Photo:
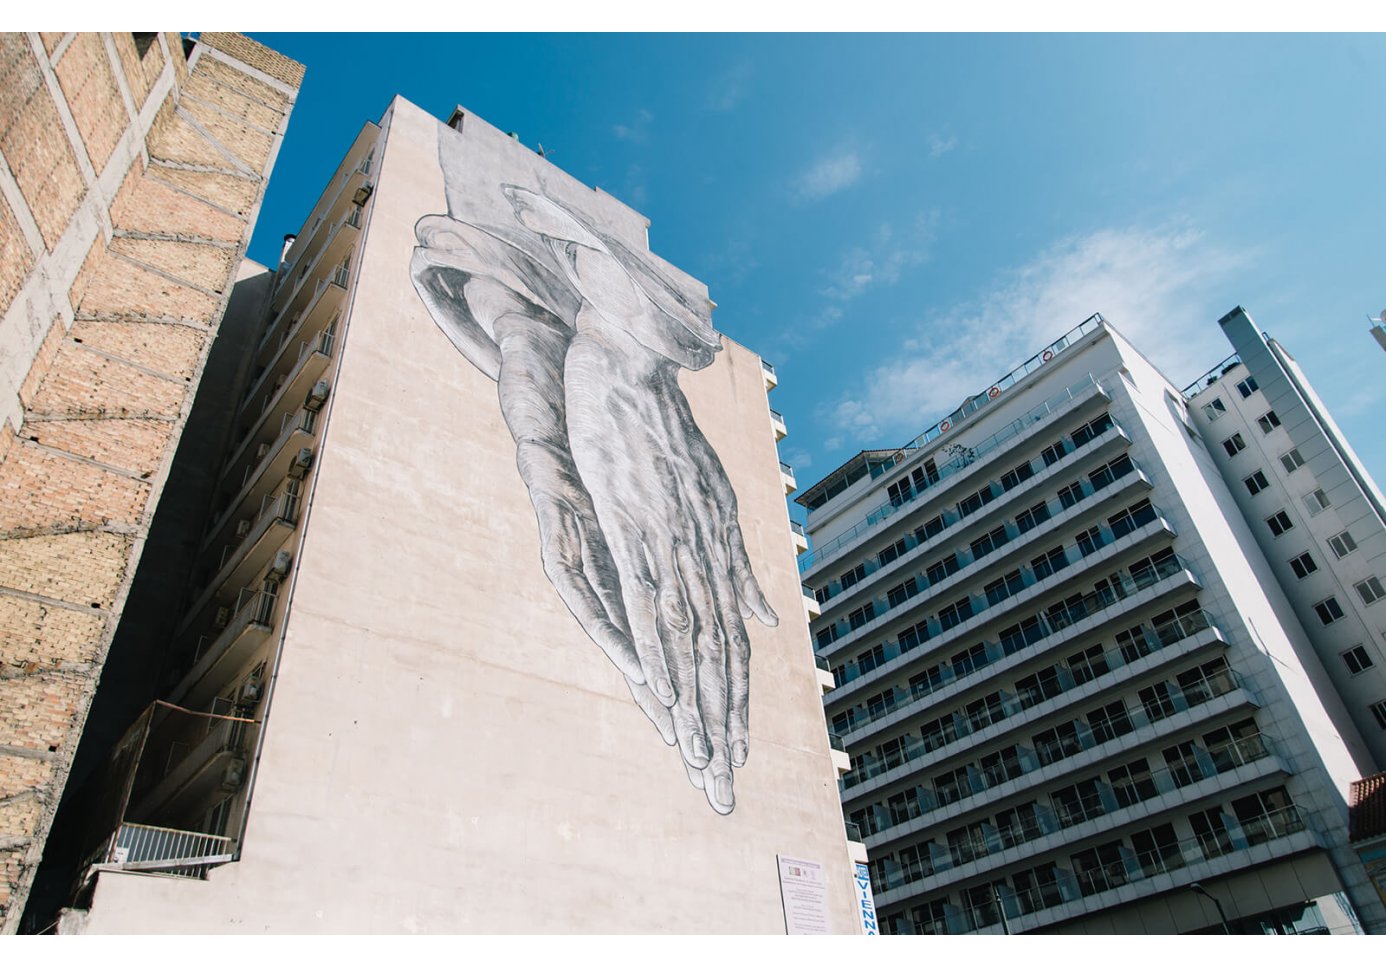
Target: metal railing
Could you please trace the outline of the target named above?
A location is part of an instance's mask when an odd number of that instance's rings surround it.
[[[921,487],[912,481],[910,494],[884,502],[873,509],[855,526],[800,558],[799,566],[801,573],[833,557],[881,522],[902,511],[915,509],[918,500],[951,477],[970,467],[996,448],[1045,419],[1075,397],[1082,394],[1090,387],[1096,387],[1098,392],[1105,392],[1099,383],[1089,374],[1083,380],[1037,406],[985,440],[937,467],[937,473],[924,477],[925,484]],[[1067,439],[1065,457],[1085,447],[1094,441],[1107,439],[1105,432],[1080,444]],[[945,528],[961,520],[962,515],[940,508],[940,514],[953,519],[945,522]],[[1038,456],[1029,462],[1036,474],[1047,468]]]
[[[1203,608],[1152,627],[1142,623],[1131,631],[1126,642],[1116,649],[1105,650],[1097,655],[1085,657],[1080,664],[1059,663],[1027,676],[1043,684],[1030,691],[1017,687],[1012,714],[1064,694],[1099,677],[1113,672],[1141,658],[1186,640],[1209,628],[1217,629],[1212,617]],[[907,688],[895,686],[877,696],[870,697],[847,711],[847,726],[854,730],[886,717],[948,686],[966,679],[1020,649],[1008,652],[998,643],[984,641],[981,656],[970,655],[960,662],[944,662],[930,669],[926,676]],[[1055,632],[1050,626],[1040,637],[1022,639],[1021,649]],[[962,716],[961,710],[952,715]]]
[[[780,461],[779,465],[781,472],[792,478],[794,475],[794,470],[792,466],[784,461]]]
[[[233,838],[197,832],[141,824],[123,823],[112,837],[103,863],[117,865],[123,869],[162,872],[180,876],[202,878],[211,867],[233,860],[235,847]]]
[[[959,766],[944,784],[936,784],[932,790],[918,786],[908,793],[917,800],[920,815],[983,792],[1010,780],[1025,776],[1186,710],[1243,687],[1239,677],[1228,667],[1210,677],[1202,673],[1182,687],[1173,679],[1163,680],[1165,703],[1153,710],[1147,705],[1125,711],[1120,728],[1097,728],[1079,718],[1065,722],[1045,731],[1054,733],[1053,739],[1029,749],[1018,744],[1013,744],[1015,768],[1007,767],[1004,777],[994,769],[991,773],[971,762]],[[928,756],[936,749],[923,739],[904,737],[897,754],[887,757],[864,752],[853,757],[854,767],[841,777],[842,789],[846,790],[907,763]]]
[[[286,490],[267,495],[262,499],[260,507],[246,533],[223,548],[218,567],[219,572],[225,568],[228,561],[237,556],[241,549],[249,547],[262,536],[272,521],[283,520],[292,526],[296,521],[300,498],[297,493]]]
[[[1239,354],[1234,353],[1227,358],[1209,370],[1183,389],[1182,394],[1186,400],[1214,384],[1229,370],[1242,362]]]
[[[248,626],[257,625],[267,628],[272,627],[275,604],[277,597],[276,593],[244,587],[240,592],[231,617],[226,626],[200,636],[197,643],[192,662],[193,667],[207,654],[218,641],[232,639]]]

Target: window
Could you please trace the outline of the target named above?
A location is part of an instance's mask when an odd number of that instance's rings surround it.
[[[1069,671],[1078,686],[1110,671],[1106,656],[1100,643],[1068,657],[1066,663]]]
[[[932,634],[926,620],[897,635],[897,642],[902,653],[909,651],[930,639]]]
[[[1027,461],[1004,473],[1001,478],[1001,483],[1004,490],[1008,491],[1014,488],[1024,481],[1034,476],[1033,462]]]
[[[1203,411],[1206,417],[1211,421],[1216,420],[1226,412],[1226,407],[1220,397],[1215,397],[1210,403],[1203,406]]]
[[[1304,497],[1304,502],[1311,516],[1315,515],[1331,506],[1331,503],[1326,494],[1322,489],[1317,489]]]
[[[1063,691],[1058,668],[1052,666],[1018,680],[1015,685],[1017,699],[1022,709],[1028,708],[1057,695]]]
[[[1015,518],[1018,529],[1022,534],[1032,529],[1051,517],[1047,503],[1041,502],[1026,510],[1019,512]]]
[[[1031,566],[1037,579],[1042,579],[1048,577],[1068,564],[1067,558],[1062,548],[1055,548],[1031,561]]]
[[[984,505],[991,502],[995,497],[992,486],[988,484],[974,493],[964,498],[958,502],[958,509],[960,517],[965,517],[980,510]]]
[[[825,647],[833,643],[837,637],[837,628],[835,623],[827,626],[819,630],[816,634],[816,641],[819,648]]]
[[[1046,467],[1058,462],[1066,454],[1064,442],[1061,440],[1041,451],[1041,458]]]
[[[818,604],[822,605],[830,598],[832,593],[829,586],[827,585],[814,589],[814,596]]]
[[[854,568],[840,576],[840,583],[843,590],[846,590],[865,578],[866,574],[864,564],[859,564]]]
[[[1321,623],[1326,626],[1342,618],[1344,614],[1335,597],[1330,597],[1316,604],[1314,609]]]
[[[890,609],[897,607],[918,592],[918,579],[913,577],[907,581],[890,589],[887,593],[887,598]]]
[[[985,585],[984,592],[989,604],[994,605],[1019,591],[1025,586],[1020,571],[1017,569]]]
[[[1242,480],[1250,494],[1254,496],[1269,487],[1268,481],[1263,472],[1258,469],[1255,473]]]
[[[926,570],[926,576],[930,585],[937,584],[958,571],[959,567],[956,554],[952,554],[929,565]]]
[[[1363,645],[1359,644],[1341,653],[1342,658],[1350,673],[1356,675],[1373,666],[1374,662]]]
[[[985,556],[1008,542],[1009,538],[1004,525],[997,527],[971,543],[970,548],[974,560]]]
[[[922,543],[941,532],[945,526],[941,513],[915,529],[914,533],[917,540]]]
[[[1082,488],[1080,483],[1076,481],[1058,490],[1058,495],[1061,506],[1064,510],[1070,508],[1083,499],[1083,494]]]
[[[1090,473],[1089,477],[1094,490],[1100,490],[1133,470],[1134,466],[1128,454],[1124,454]]]
[[[1114,425],[1109,413],[1104,413],[1071,433],[1071,437],[1076,448],[1083,446],[1096,437],[1104,433]]]
[[[874,602],[868,602],[863,606],[850,612],[848,616],[848,621],[850,629],[854,630],[860,628],[868,621],[874,618]]]
[[[890,503],[897,507],[911,500],[913,496],[913,489],[909,478],[905,477],[888,486],[887,491]]]
[[[1095,525],[1078,534],[1075,540],[1081,556],[1085,557],[1092,554],[1106,543],[1100,529]]]
[[[1344,531],[1332,536],[1329,540],[1329,544],[1336,557],[1343,558],[1350,554],[1357,549],[1357,545],[1348,531]]]
[[[1275,428],[1281,426],[1281,422],[1274,410],[1270,410],[1258,418],[1257,422],[1263,434],[1268,434]]]
[[[1297,578],[1302,579],[1319,569],[1314,561],[1310,553],[1306,552],[1290,560],[1289,564]]]
[[[1116,802],[1124,808],[1156,795],[1157,788],[1151,775],[1147,761],[1143,758],[1107,772]]]
[[[1279,459],[1287,474],[1292,473],[1300,467],[1304,465],[1305,462],[1297,449],[1292,449],[1279,457]]]
[[[1283,509],[1278,511],[1273,515],[1266,519],[1266,523],[1273,536],[1277,537],[1290,530],[1295,526]]]
[[[1366,605],[1370,605],[1386,596],[1386,589],[1380,579],[1374,576],[1354,585],[1355,589]]]
[[[1222,445],[1229,457],[1234,457],[1240,452],[1245,449],[1246,445],[1240,433],[1235,433],[1230,437],[1222,441]]]
[[[906,552],[907,546],[905,539],[901,538],[893,544],[881,550],[878,554],[878,561],[881,567],[895,560]]]
[[[1377,722],[1382,729],[1386,729],[1386,700],[1381,700],[1371,705],[1370,708]]]
[[[938,617],[942,630],[948,630],[974,615],[970,597],[965,597],[953,603],[940,609],[938,613]]]
[[[885,662],[885,658],[883,646],[879,645],[857,656],[857,663],[860,674],[866,674]]]
[[[1259,389],[1258,385],[1254,377],[1249,376],[1235,385],[1236,389],[1243,399],[1248,398],[1251,394]]]
[[[1154,508],[1147,499],[1122,510],[1117,514],[1109,517],[1108,522],[1115,538],[1121,538],[1156,519],[1156,513]]]

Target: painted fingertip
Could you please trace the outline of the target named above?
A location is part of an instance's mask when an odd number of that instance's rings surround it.
[[[734,807],[734,797],[732,780],[730,776],[719,776],[714,779],[712,794],[710,801],[714,809],[720,814],[724,815],[730,813]]]
[[[710,746],[705,736],[700,733],[694,733],[690,741],[690,765],[700,769],[705,768],[711,757]]]
[[[652,687],[657,698],[666,706],[672,706],[676,700],[676,696],[669,679],[661,676],[655,678]]]
[[[739,768],[745,764],[748,754],[748,746],[745,740],[736,740],[731,744],[730,755],[733,766]]]

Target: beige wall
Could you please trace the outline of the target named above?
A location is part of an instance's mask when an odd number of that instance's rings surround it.
[[[460,137],[405,101],[392,108],[323,445],[319,452],[241,861],[213,870],[207,883],[104,872],[84,927],[87,931],[566,932],[784,932],[776,853],[824,864],[834,932],[859,933],[849,862],[758,356],[728,341],[713,367],[680,376],[697,421],[718,453],[739,498],[741,524],[756,574],[782,621],[774,630],[751,623],[750,758],[736,773],[736,810],[720,817],[690,783],[680,759],[632,702],[623,679],[569,613],[542,571],[535,515],[515,466],[514,444],[499,411],[496,385],[456,352],[420,302],[408,274],[417,218],[446,211],[436,138],[460,138],[478,195],[499,212],[501,181],[540,187],[641,249],[645,220],[610,197],[587,189],[474,117]]]

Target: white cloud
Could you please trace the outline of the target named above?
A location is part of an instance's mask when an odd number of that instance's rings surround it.
[[[862,172],[861,158],[855,149],[843,149],[821,158],[792,181],[791,189],[796,199],[812,201],[824,198],[850,186],[858,181]]]
[[[957,145],[957,139],[955,135],[951,135],[945,139],[941,138],[936,134],[931,134],[929,151],[931,157],[936,158],[954,149]]]
[[[730,110],[739,104],[749,93],[752,66],[748,61],[734,66],[711,80],[705,105],[709,110],[721,112]]]
[[[634,119],[628,124],[617,124],[613,126],[613,134],[619,139],[642,144],[648,140],[650,122],[652,122],[654,116],[649,110],[641,108],[637,113]]]
[[[990,291],[979,299],[925,318],[888,361],[872,369],[860,384],[820,411],[828,424],[866,447],[899,444],[958,406],[966,398],[1095,312],[1100,312],[1175,382],[1188,381],[1227,355],[1228,349],[1215,321],[1222,305],[1219,288],[1231,270],[1251,259],[1251,253],[1222,251],[1185,223],[1147,229],[1104,230],[1058,241],[1025,265],[1002,273]]]

